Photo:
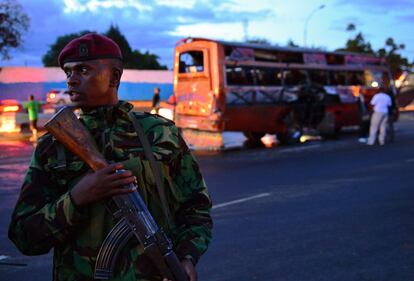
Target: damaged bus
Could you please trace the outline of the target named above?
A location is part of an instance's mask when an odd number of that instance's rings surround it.
[[[227,42],[198,38],[187,38],[177,43],[175,50],[174,67],[175,121],[187,142],[195,148],[210,149],[220,149],[223,145],[221,132],[226,131],[242,131],[249,141],[258,142],[266,133],[275,134],[281,143],[298,142],[302,134],[312,132],[327,137],[336,137],[342,127],[359,125],[371,98],[378,91],[380,86],[388,87],[392,93],[396,93],[384,59],[362,54],[342,52],[331,52],[312,49],[279,47],[255,44]]]

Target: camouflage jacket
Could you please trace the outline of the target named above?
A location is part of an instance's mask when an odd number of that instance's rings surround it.
[[[137,178],[139,192],[159,226],[163,227],[174,243],[176,255],[180,258],[190,255],[196,262],[207,247],[211,238],[212,221],[210,215],[211,203],[206,186],[195,160],[173,123],[161,117],[139,112],[134,113],[149,139],[153,153],[161,169],[165,193],[174,222],[168,224],[165,220],[154,179],[141,145],[128,114],[132,108],[131,104],[121,101],[115,106],[98,108],[90,112],[83,112],[80,118],[92,134],[101,152],[108,161],[122,162],[126,168],[132,171]],[[29,168],[26,174],[9,229],[9,238],[14,242],[21,252],[27,255],[42,255],[54,247],[53,270],[53,280],[65,281],[70,280],[93,280],[93,272],[97,254],[104,239],[116,222],[103,201],[83,207],[74,206],[68,191],[90,170],[86,164],[66,149],[48,133],[41,138],[33,154]],[[132,238],[123,249],[118,258],[114,280],[159,280],[155,268],[142,253],[143,247]]]

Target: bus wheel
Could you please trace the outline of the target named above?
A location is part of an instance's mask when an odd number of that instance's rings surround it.
[[[282,144],[292,144],[300,142],[300,138],[301,138],[303,132],[303,128],[301,124],[299,122],[295,121],[295,119],[293,116],[293,112],[290,113],[285,120],[286,126],[287,127],[286,131],[282,134],[277,134],[278,141]]]
[[[299,143],[302,135],[302,128],[298,126],[298,127],[289,127],[286,133],[277,135],[278,141],[282,144],[284,145],[291,144]]]
[[[247,142],[250,144],[261,144],[261,138],[266,134],[263,132],[243,132],[244,136],[247,138]]]

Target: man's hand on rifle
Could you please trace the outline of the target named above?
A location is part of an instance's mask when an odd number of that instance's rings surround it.
[[[88,174],[79,181],[70,192],[71,197],[76,206],[80,206],[99,201],[105,198],[112,197],[112,196],[132,192],[136,189],[134,188],[126,188],[125,186],[136,181],[136,180],[131,171],[126,171],[122,173],[115,173],[116,170],[123,169],[123,165],[119,163],[108,165],[108,166],[95,172]]]
[[[183,268],[189,279],[189,281],[197,281],[198,279],[197,273],[195,267],[191,261],[187,260],[182,260],[184,261],[181,261],[182,268]],[[163,281],[172,281],[165,278],[164,277]]]

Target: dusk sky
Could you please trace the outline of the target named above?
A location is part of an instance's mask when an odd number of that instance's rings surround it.
[[[387,37],[393,37],[398,44],[404,43],[407,47],[403,54],[414,60],[414,0],[327,0],[323,1],[289,0],[146,0],[18,0],[31,19],[29,32],[25,34],[23,47],[12,52],[13,60],[0,62],[0,66],[42,66],[41,58],[58,36],[81,31],[86,29],[98,32],[106,32],[111,24],[117,25],[129,42],[133,49],[147,50],[158,55],[162,64],[172,67],[173,51],[176,42],[183,37],[203,37],[231,41],[243,41],[246,35],[243,23],[247,23],[247,35],[249,39],[260,38],[266,39],[273,44],[284,45],[291,39],[298,45],[304,46],[304,32],[306,19],[314,12],[307,25],[307,46],[322,47],[329,50],[344,46],[347,39],[356,34],[344,31],[349,23],[354,23],[358,30],[362,32],[375,49],[382,48]],[[323,9],[317,10],[322,5],[326,5]]]

